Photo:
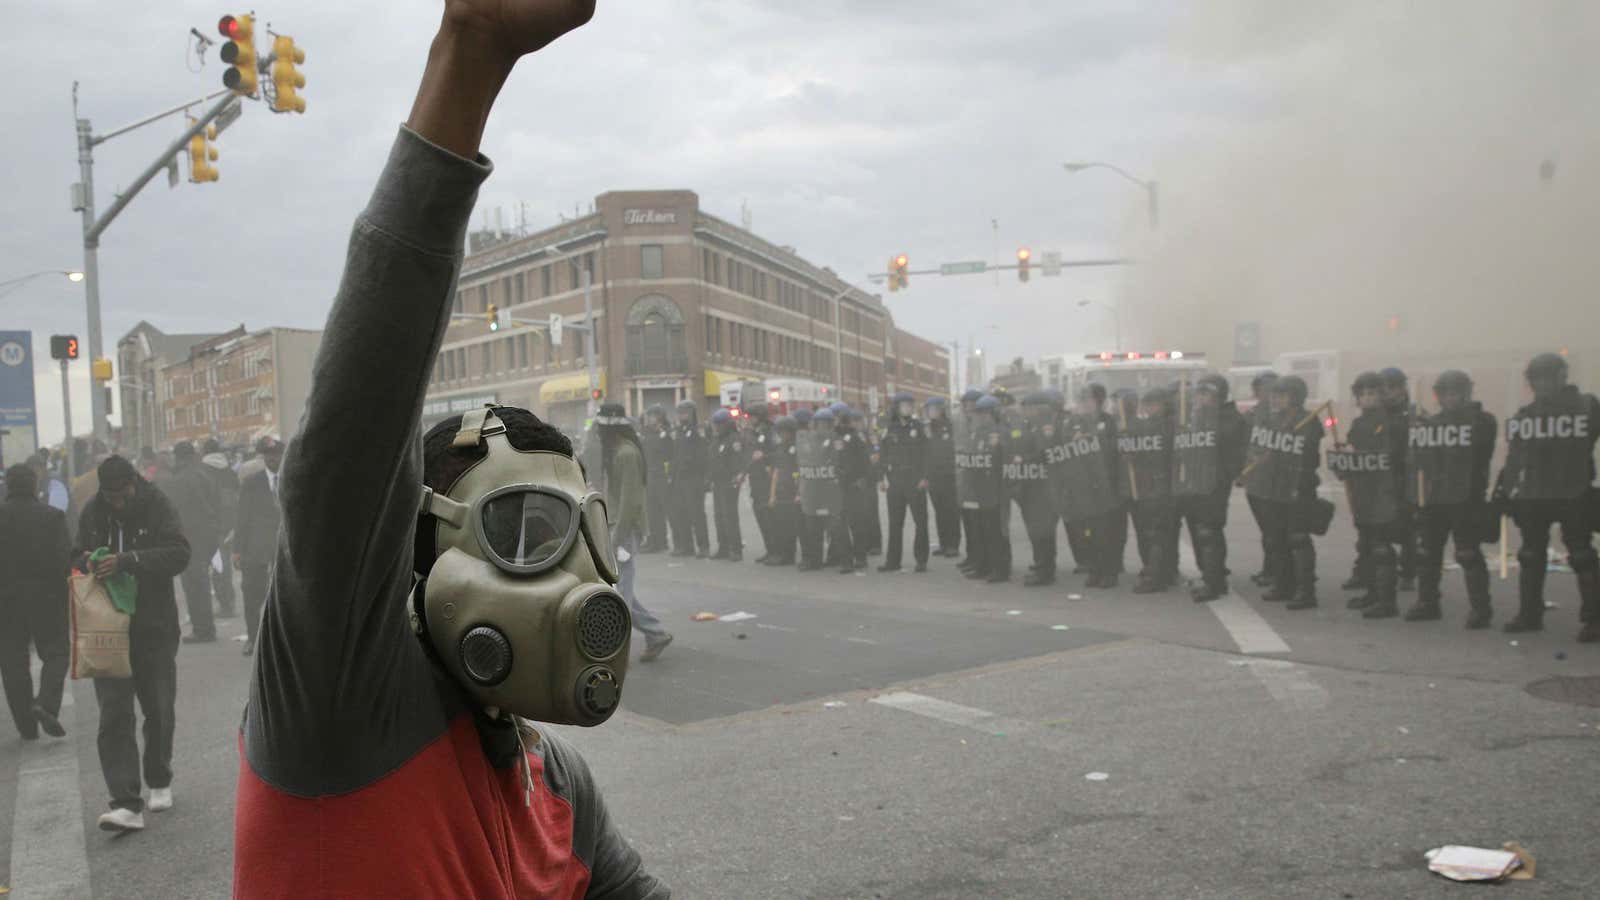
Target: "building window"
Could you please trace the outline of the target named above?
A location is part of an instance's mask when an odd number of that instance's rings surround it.
[[[645,279],[658,279],[663,277],[663,247],[659,245],[641,245],[641,277]]]
[[[519,338],[520,366],[523,370],[530,368],[530,334],[524,333]]]
[[[677,373],[688,369],[684,330],[686,320],[677,304],[662,294],[650,294],[637,299],[628,310],[625,326],[625,342],[629,374]],[[707,328],[714,328],[715,318],[707,316]]]
[[[493,348],[491,343],[480,344],[478,349],[482,360],[482,374],[486,376],[490,375],[492,371],[493,353]]]
[[[486,312],[488,307],[489,301],[488,286],[486,283],[478,287],[478,305],[474,312]]]
[[[504,369],[508,371],[516,368],[516,337],[512,336],[507,336],[504,340]]]
[[[541,284],[541,297],[549,297],[552,292],[552,266],[548,264],[540,268]]]
[[[525,283],[526,273],[519,272],[513,276],[513,305],[525,302]]]

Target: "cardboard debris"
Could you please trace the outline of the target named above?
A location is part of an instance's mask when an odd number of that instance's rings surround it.
[[[717,614],[709,612],[700,612],[692,615],[692,620],[698,622],[716,621],[718,618]]]
[[[1430,871],[1455,881],[1466,882],[1499,881],[1509,878],[1524,880],[1533,878],[1535,864],[1532,856],[1516,842],[1507,842],[1502,850],[1456,845],[1448,845],[1425,852]]]

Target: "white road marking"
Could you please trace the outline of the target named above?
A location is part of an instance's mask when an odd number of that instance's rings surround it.
[[[10,866],[12,895],[21,898],[59,898],[63,900],[92,897],[82,812],[83,800],[80,786],[78,757],[74,735],[82,732],[77,721],[69,721],[69,739],[52,739],[43,735],[38,743],[24,745],[19,766],[12,833]],[[71,681],[63,698],[63,711],[74,706]]]
[[[1288,653],[1290,648],[1269,624],[1251,607],[1236,595],[1230,594],[1206,604],[1235,642],[1240,652],[1247,654]]]
[[[1253,675],[1261,682],[1273,699],[1282,705],[1296,711],[1315,711],[1326,707],[1329,701],[1328,691],[1313,680],[1305,669],[1287,660],[1262,659],[1242,660],[1237,663],[1249,668]]]
[[[953,703],[917,693],[898,691],[871,698],[870,702],[994,735],[1002,735],[1012,730],[1005,721],[988,711]]]

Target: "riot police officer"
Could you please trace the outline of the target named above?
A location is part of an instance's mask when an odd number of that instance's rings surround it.
[[[974,529],[969,538],[970,553],[981,553],[979,564],[968,573],[967,578],[986,580],[989,584],[1009,581],[1011,573],[1011,550],[1005,522],[1009,517],[1010,500],[1006,492],[1003,469],[1007,457],[1009,428],[1004,419],[1002,400],[992,395],[983,395],[974,405],[973,450],[963,462],[958,456],[958,464],[970,473],[975,499]]]
[[[1116,427],[1102,415],[1104,388],[1098,385],[1088,385],[1079,391],[1075,413],[1061,417],[1053,441],[1046,440],[1045,456],[1057,509],[1066,523],[1070,540],[1074,541],[1076,559],[1088,568],[1087,588],[1116,588],[1120,568],[1120,550],[1116,542],[1117,520],[1126,516],[1113,471],[1117,456],[1105,446],[1116,442]]]
[[[1191,597],[1198,602],[1212,601],[1228,592],[1227,546],[1224,532],[1233,482],[1242,470],[1249,427],[1229,397],[1228,380],[1217,374],[1207,374],[1197,382],[1192,403],[1181,402],[1173,444],[1173,479],[1179,529],[1186,520],[1201,579],[1191,587]]]
[[[774,437],[767,404],[762,401],[748,405],[744,442],[748,458],[746,477],[751,487],[751,506],[763,545],[763,554],[754,561],[763,564],[772,553],[772,508],[769,501],[772,472],[771,454]]]
[[[813,415],[808,440],[801,443],[800,467],[801,499],[814,556],[800,566],[802,571],[818,570],[831,563],[838,563],[845,574],[853,571],[854,552],[844,509],[842,483],[838,472],[842,443],[837,428],[836,415],[832,409],[824,408]]]
[[[1047,586],[1055,583],[1057,572],[1056,526],[1060,518],[1060,512],[1050,486],[1051,481],[1047,457],[1048,450],[1056,441],[1062,406],[1060,394],[1052,390],[1042,390],[1026,394],[1021,404],[1025,420],[1019,436],[1015,430],[1007,470],[1032,549],[1033,563],[1023,583],[1027,587]]]
[[[717,549],[712,558],[737,562],[742,561],[742,533],[737,501],[748,463],[743,441],[730,411],[720,408],[712,416],[713,430],[709,471],[712,493]]]
[[[928,495],[933,512],[934,530],[937,534],[938,545],[933,552],[938,556],[951,557],[959,556],[961,539],[960,507],[957,491],[955,465],[955,430],[948,414],[948,403],[944,397],[931,397],[924,403],[928,438],[926,475],[929,486]]]
[[[1389,618],[1398,615],[1396,596],[1398,581],[1398,546],[1407,538],[1402,513],[1404,501],[1404,454],[1409,436],[1403,415],[1396,415],[1386,401],[1384,380],[1378,373],[1364,372],[1351,385],[1361,413],[1350,425],[1346,442],[1328,451],[1327,462],[1330,473],[1344,482],[1360,549],[1366,554],[1372,587],[1364,603],[1353,599],[1350,607],[1362,609],[1363,619]]]
[[[1251,428],[1252,459],[1244,475],[1247,493],[1257,507],[1272,585],[1262,597],[1267,602],[1286,602],[1289,609],[1301,610],[1315,607],[1316,553],[1311,536],[1316,494],[1323,425],[1317,413],[1304,410],[1308,386],[1299,376],[1287,376],[1274,380],[1269,389],[1270,408],[1264,419]]]
[[[1433,388],[1440,412],[1430,417],[1419,417],[1409,430],[1411,459],[1416,475],[1407,477],[1408,495],[1418,511],[1418,597],[1404,617],[1408,622],[1441,619],[1440,594],[1444,545],[1453,536],[1456,562],[1462,567],[1470,609],[1465,627],[1473,630],[1488,627],[1492,617],[1489,573],[1481,544],[1498,539],[1497,526],[1484,499],[1497,437],[1497,420],[1472,399],[1473,382],[1465,372],[1453,369],[1439,374]]]
[[[954,425],[956,452],[957,495],[967,554],[957,565],[964,575],[981,566],[982,547],[973,541],[978,528],[981,504],[972,467],[963,464],[963,457],[968,459],[982,451],[976,445],[975,429],[979,419],[975,403],[985,395],[977,389],[967,389],[960,398],[961,417]]]
[[[865,493],[858,497],[847,497],[847,508],[852,514],[852,533],[858,549],[864,546],[868,557],[882,554],[883,534],[875,486],[882,477],[880,446],[874,424],[861,410],[849,409],[845,417],[850,430],[865,447],[866,460],[862,483]]]
[[[871,449],[857,429],[858,417],[847,407],[842,415],[836,415],[835,430],[838,457],[837,472],[842,494],[844,526],[849,538],[839,543],[840,551],[832,561],[838,563],[843,574],[865,569],[871,542],[869,518],[876,519],[876,492],[873,485]]]
[[[902,566],[904,519],[909,509],[914,528],[913,553],[916,572],[926,572],[929,550],[927,493],[929,484],[927,473],[929,444],[927,425],[914,417],[915,401],[911,394],[903,392],[894,395],[892,416],[880,442],[880,463],[883,473],[883,490],[886,496],[888,533],[885,559],[877,571],[884,572],[898,571]]]
[[[697,405],[691,400],[683,400],[676,406],[678,424],[671,435],[673,452],[670,468],[674,523],[673,527],[674,543],[673,556],[684,557],[693,555],[703,558],[709,555],[709,538],[705,509],[705,496],[707,489],[707,446],[698,424]]]
[[[774,423],[767,446],[767,460],[770,474],[766,489],[770,540],[763,563],[772,566],[788,566],[796,563],[796,548],[801,522],[799,502],[798,463],[796,437],[799,427],[796,418],[782,416]],[[752,483],[752,491],[761,489],[758,484]]]
[[[1257,374],[1252,380],[1251,387],[1254,404],[1246,423],[1251,429],[1270,420],[1271,416],[1270,388],[1279,376],[1271,370]],[[1247,494],[1247,501],[1262,537],[1262,552],[1263,564],[1261,569],[1250,578],[1259,587],[1270,587],[1272,568],[1269,564],[1269,557],[1267,541],[1268,530],[1263,520],[1259,506],[1260,500]],[[1247,449],[1247,465],[1256,458],[1255,452]],[[1347,581],[1345,589],[1353,589]]]
[[[1399,367],[1387,367],[1379,373],[1383,383],[1383,404],[1386,410],[1401,423],[1403,430],[1408,432],[1415,412],[1411,401],[1408,376]],[[1415,510],[1408,501],[1401,504],[1401,519],[1399,527],[1402,534],[1398,559],[1398,591],[1409,592],[1415,589],[1415,581],[1417,549]],[[1409,465],[1405,460],[1404,453],[1409,447],[1401,445],[1402,454],[1397,470],[1398,475],[1410,470]]]
[[[1177,571],[1173,533],[1176,526],[1176,512],[1172,488],[1172,446],[1173,420],[1170,395],[1165,388],[1152,388],[1140,400],[1138,410],[1118,436],[1119,452],[1127,467],[1129,477],[1123,482],[1124,498],[1131,506],[1137,547],[1143,567],[1133,593],[1144,594],[1165,591],[1175,582]]]
[[[640,553],[658,553],[668,550],[668,512],[671,494],[669,470],[673,451],[671,428],[665,408],[657,404],[648,408],[638,433],[647,468],[646,499],[648,538],[640,548]]]
[[[1600,432],[1600,400],[1569,383],[1566,359],[1555,353],[1544,353],[1530,361],[1524,373],[1534,399],[1506,422],[1507,456],[1496,489],[1497,498],[1508,507],[1521,533],[1519,588],[1519,613],[1503,627],[1509,634],[1543,629],[1543,594],[1551,525],[1559,524],[1581,597],[1579,642],[1600,641],[1600,560],[1591,541],[1596,522],[1594,447]]]

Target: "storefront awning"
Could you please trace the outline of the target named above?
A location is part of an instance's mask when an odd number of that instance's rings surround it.
[[[584,373],[556,377],[547,380],[541,384],[539,391],[540,402],[546,405],[586,400],[589,396],[589,385],[588,374]],[[606,372],[601,368],[597,373],[597,385],[603,392],[606,388]]]
[[[721,385],[727,381],[752,380],[762,380],[755,376],[744,375],[706,368],[704,372],[704,395],[721,397]]]

